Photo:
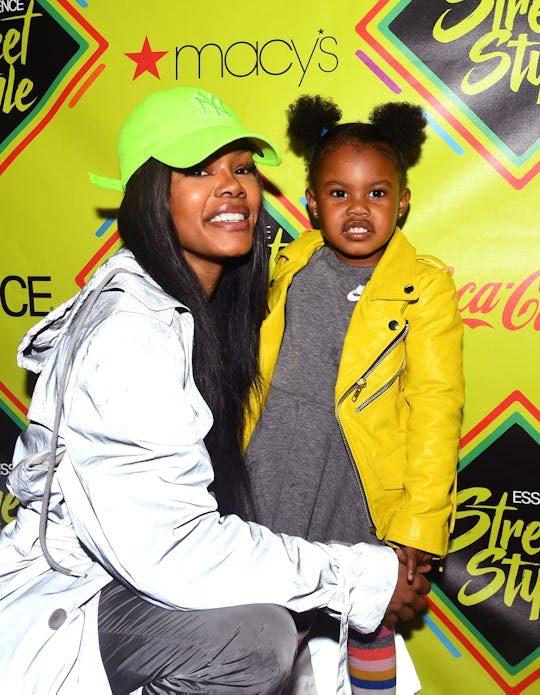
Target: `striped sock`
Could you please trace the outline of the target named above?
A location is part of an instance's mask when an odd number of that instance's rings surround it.
[[[352,695],[395,695],[396,681],[396,656],[394,638],[394,632],[382,626],[378,631],[369,636],[361,637],[357,633],[353,636],[349,635],[348,650],[349,671],[351,682]]]

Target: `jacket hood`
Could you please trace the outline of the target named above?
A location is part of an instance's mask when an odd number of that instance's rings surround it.
[[[81,291],[52,311],[25,334],[19,345],[17,352],[17,365],[34,373],[41,373],[46,363],[53,353],[59,340],[68,332],[79,314],[87,298],[106,276],[117,271],[117,275],[122,275],[122,289],[130,293],[152,309],[159,310],[173,309],[183,305],[165,293],[137,262],[131,251],[123,248],[101,265]],[[120,285],[115,274],[107,285],[111,289]],[[144,279],[142,286],[139,277]]]

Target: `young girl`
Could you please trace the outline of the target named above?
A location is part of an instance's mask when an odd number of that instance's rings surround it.
[[[269,295],[269,313],[262,326],[262,411],[246,452],[257,509],[257,520],[275,530],[319,541],[382,542],[393,546],[412,579],[415,569],[446,553],[454,506],[458,442],[463,401],[462,332],[454,285],[448,268],[434,257],[419,255],[396,224],[406,214],[411,196],[406,182],[407,171],[420,157],[426,123],[421,108],[405,103],[388,103],[373,110],[369,123],[339,123],[341,112],[332,101],[305,95],[288,108],[288,133],[293,151],[306,157],[308,178],[307,203],[318,230],[306,231],[279,253]],[[349,662],[353,692],[394,693],[395,657],[392,632],[383,628],[368,641],[350,633]],[[247,436],[258,416],[257,404]]]
[[[281,156],[267,139],[248,130],[217,96],[201,90],[181,87],[152,94],[129,115],[119,136],[121,180],[94,177],[95,182],[124,192],[117,223],[126,246],[103,264],[80,293],[47,316],[24,337],[18,355],[19,364],[39,374],[29,413],[30,424],[18,441],[9,486],[20,501],[17,518],[0,533],[0,669],[3,691],[24,694],[195,693],[270,695],[281,692],[289,676],[296,649],[296,629],[287,610],[325,609],[369,633],[381,619],[390,624],[423,608],[429,583],[419,572],[410,586],[392,550],[365,544],[346,547],[277,535],[236,515],[247,492],[239,439],[246,396],[256,373],[259,338],[266,288],[264,223],[260,216],[262,193],[254,162],[278,164]]]

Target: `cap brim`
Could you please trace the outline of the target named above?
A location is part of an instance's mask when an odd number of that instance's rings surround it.
[[[120,179],[115,179],[107,177],[100,176],[93,173],[89,171],[89,177],[91,182],[95,185],[104,188],[108,189],[122,192],[124,188]]]
[[[203,161],[224,147],[236,141],[247,140],[253,143],[257,149],[253,153],[253,157],[256,162],[266,165],[273,166],[279,165],[282,160],[281,152],[271,141],[259,134],[243,130],[236,127],[226,126],[218,126],[211,128],[205,128],[198,131],[191,132],[188,137],[183,137],[163,145],[155,150],[152,156],[171,167],[184,168],[191,167]]]

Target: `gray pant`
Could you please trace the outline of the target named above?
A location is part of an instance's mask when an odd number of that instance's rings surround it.
[[[99,606],[99,643],[104,666],[114,695],[126,695],[142,686],[144,695],[172,695],[196,693],[208,695],[222,695],[241,692],[245,695],[276,695],[284,690],[291,671],[296,651],[297,633],[292,617],[284,608],[269,604],[262,604],[196,611],[167,610],[151,604],[116,582],[112,582],[102,590]]]

